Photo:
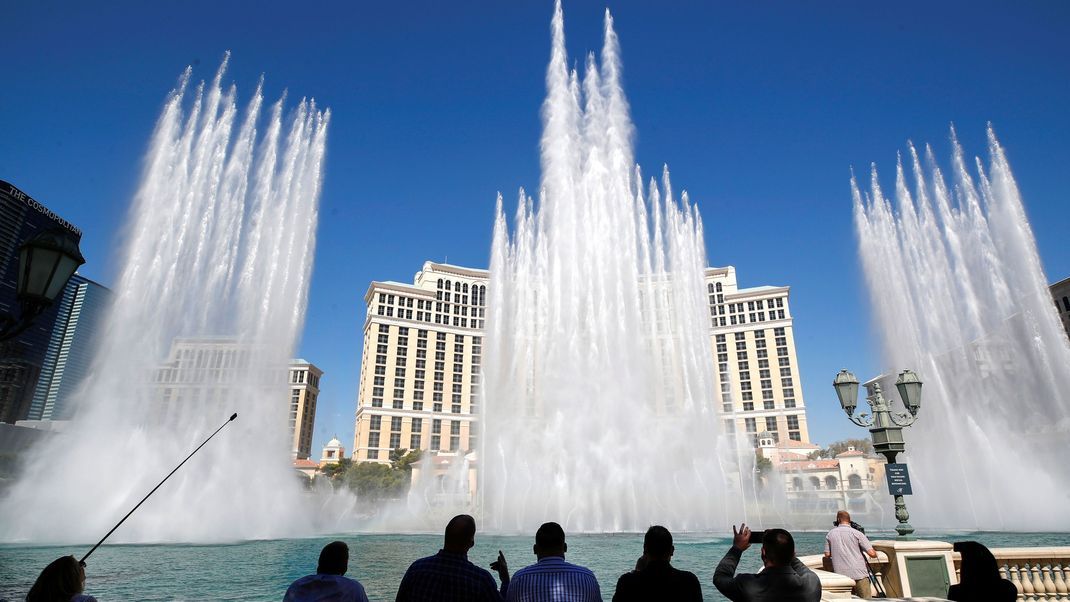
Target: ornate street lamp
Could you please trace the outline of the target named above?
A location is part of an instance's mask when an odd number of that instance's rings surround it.
[[[875,380],[867,384],[867,399],[873,414],[853,415],[857,406],[858,381],[852,373],[844,369],[839,372],[833,382],[841,406],[851,421],[860,426],[869,428],[875,451],[885,456],[889,464],[895,464],[897,454],[906,450],[902,430],[915,422],[920,406],[922,382],[912,370],[905,370],[899,374],[896,385],[907,413],[893,413],[889,404],[882,394],[880,384]],[[895,514],[899,523],[896,528],[898,539],[909,540],[915,529],[908,523],[909,517],[903,495],[895,494]]]
[[[77,268],[85,263],[78,246],[78,241],[62,230],[50,230],[39,233],[19,246],[19,266],[16,292],[21,309],[20,315],[0,314],[0,341],[6,341],[20,334],[32,325],[33,319],[47,309],[62,291]]]

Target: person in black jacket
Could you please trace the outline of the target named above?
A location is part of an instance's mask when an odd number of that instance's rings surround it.
[[[622,575],[618,580],[612,602],[663,600],[690,602],[702,602],[702,595],[700,583],[694,573],[679,570],[671,566],[670,562],[674,549],[671,533],[664,526],[651,526],[644,537],[644,552],[634,571]]]
[[[822,590],[819,578],[795,556],[794,540],[788,531],[781,529],[771,529],[764,531],[761,554],[765,569],[757,574],[734,575],[741,555],[750,546],[751,530],[743,523],[738,530],[733,525],[733,545],[717,567],[713,578],[714,584],[723,595],[735,602],[819,602]]]
[[[993,602],[1014,601],[1019,593],[1013,583],[1000,576],[996,559],[984,545],[974,541],[965,541],[953,543],[953,550],[961,554],[960,575],[960,583],[950,586],[947,596],[949,600],[964,602],[978,600],[984,600]]]

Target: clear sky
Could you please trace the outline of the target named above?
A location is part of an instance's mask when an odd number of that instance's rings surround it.
[[[363,296],[372,280],[409,281],[427,259],[480,267],[487,265],[495,193],[514,199],[517,187],[537,188],[540,117],[552,2],[363,2],[331,3],[162,1],[85,3],[7,2],[3,8],[0,174],[84,230],[85,275],[112,285],[118,237],[157,113],[184,66],[193,64],[196,78],[211,78],[225,50],[233,51],[228,75],[246,100],[263,72],[268,96],[311,96],[333,111],[314,276],[307,325],[298,354],[325,369],[316,424],[315,453],[334,433],[351,446],[364,315]],[[968,153],[984,154],[984,124],[992,120],[1016,172],[1050,281],[1070,276],[1068,190],[1070,151],[1070,2],[894,2],[652,2],[609,2],[622,43],[626,86],[637,130],[637,157],[649,175],[668,162],[676,189],[685,188],[703,211],[711,265],[736,265],[741,286],[789,285],[811,435],[818,442],[866,434],[843,417],[829,383],[840,367],[849,367],[864,379],[878,371],[877,338],[871,331],[851,220],[848,170],[878,162],[886,188],[892,186],[896,153],[909,140],[932,143],[943,161],[948,158],[948,124],[954,122]],[[603,3],[574,0],[565,3],[566,34],[573,59],[600,48]]]

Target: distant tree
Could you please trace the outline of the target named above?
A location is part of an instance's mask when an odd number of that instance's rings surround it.
[[[337,483],[343,479],[346,473],[352,464],[352,460],[349,458],[341,458],[337,464],[328,464],[321,468],[320,471],[324,476]]]
[[[422,457],[422,450],[414,450],[410,451],[405,449],[396,449],[391,451],[389,457],[392,469],[402,471],[411,476],[412,466],[418,462]]]
[[[359,462],[350,466],[345,473],[345,483],[359,496],[366,499],[389,499],[399,497],[405,493],[408,487],[410,479],[408,471],[396,469],[389,465],[375,462]]]
[[[773,464],[771,460],[759,454],[756,454],[755,468],[760,478],[764,480],[773,473]]]
[[[873,449],[872,442],[868,439],[844,439],[846,440],[837,441],[822,449],[811,453],[808,458],[812,460],[821,458],[832,459],[844,452],[848,451],[851,447],[868,455],[873,454]]]

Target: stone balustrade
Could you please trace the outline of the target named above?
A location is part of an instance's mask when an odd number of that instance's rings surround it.
[[[1070,546],[1048,547],[990,548],[997,561],[1002,577],[1012,582],[1018,590],[1018,600],[1025,602],[1070,602]],[[831,572],[831,563],[822,555],[800,556],[801,561],[818,575],[822,584],[824,600],[850,599],[853,582],[849,578]],[[901,576],[890,563],[888,555],[882,550],[878,550],[878,558],[869,560],[872,569],[883,589],[890,593],[903,591]],[[961,569],[961,559],[959,553],[951,553],[955,571],[953,582],[958,583]],[[941,542],[931,542],[941,547],[951,545]]]
[[[1070,547],[1020,547],[1016,548],[992,548],[991,550],[997,561],[1002,577],[1009,580],[1015,585],[1019,592],[1018,599],[1028,602],[1051,601],[1060,602],[1070,602]],[[960,556],[955,553],[956,581],[960,570]]]

